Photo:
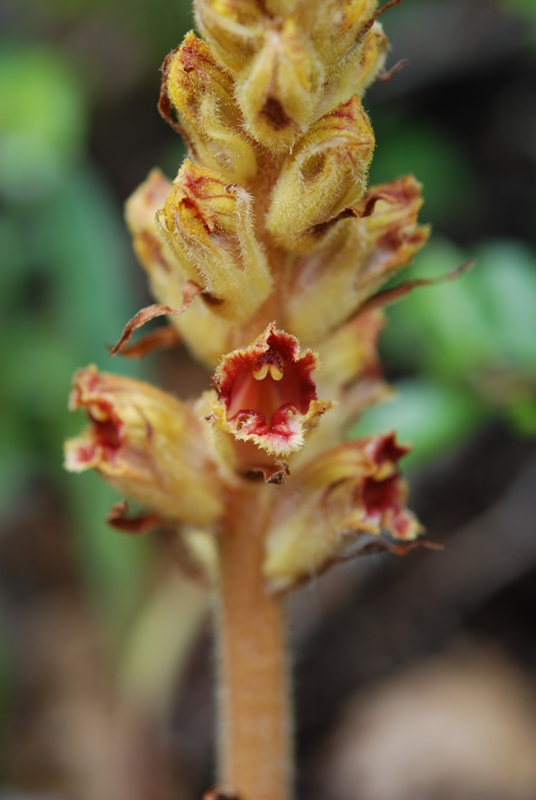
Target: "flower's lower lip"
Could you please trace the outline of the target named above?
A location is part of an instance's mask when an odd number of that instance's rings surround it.
[[[272,435],[280,437],[289,437],[293,434],[289,424],[298,412],[296,408],[293,404],[286,404],[276,409],[270,417],[270,421],[263,415],[254,410],[241,410],[231,418],[228,418],[228,422],[239,431],[247,426],[247,433],[259,435]]]

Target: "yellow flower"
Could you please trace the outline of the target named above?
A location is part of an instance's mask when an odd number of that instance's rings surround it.
[[[295,259],[286,297],[285,326],[308,345],[315,343],[353,315],[368,298],[399,269],[411,262],[415,254],[426,241],[429,233],[428,226],[418,226],[417,217],[422,201],[420,184],[410,175],[395,181],[369,189],[360,204],[366,216],[341,220],[333,227],[324,246],[311,254],[306,254]]]
[[[66,468],[76,473],[95,468],[115,489],[142,504],[168,522],[175,523],[185,522],[200,525],[213,523],[222,515],[224,488],[208,449],[201,424],[193,408],[148,384],[124,377],[99,372],[93,365],[76,373],[69,406],[71,410],[83,408],[91,424],[80,436],[66,442]]]
[[[251,196],[242,187],[227,183],[215,173],[196,165],[187,159],[182,166],[162,210],[157,213],[157,223],[160,235],[182,266],[186,277],[202,286],[206,301],[210,303],[214,312],[224,318],[239,322],[250,317],[266,299],[272,289],[272,280],[264,254],[255,236]]]
[[[276,506],[266,544],[265,577],[272,588],[278,590],[285,589],[321,571],[338,559],[345,558],[357,551],[364,537],[374,537],[381,549],[380,535],[385,532],[392,538],[406,544],[412,542],[422,531],[422,527],[406,507],[407,487],[398,470],[397,462],[409,449],[398,445],[393,434],[389,434],[347,443],[324,453],[293,474],[293,482],[286,485],[282,491],[286,493]],[[387,540],[385,550],[390,546]]]
[[[249,66],[237,78],[237,101],[244,115],[248,132],[257,140],[274,152],[280,152],[288,148],[313,119],[323,82],[323,70],[305,35],[290,17],[266,30],[262,47]]]

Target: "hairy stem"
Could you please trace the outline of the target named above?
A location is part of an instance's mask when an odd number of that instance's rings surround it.
[[[233,525],[226,528],[219,539],[219,556],[220,566],[218,632],[220,668],[219,673],[219,786],[237,795],[242,800],[291,800],[292,754],[287,666],[285,613],[282,599],[265,591],[261,571],[263,556],[263,515],[255,501],[258,491],[241,494],[241,505],[232,516]]]

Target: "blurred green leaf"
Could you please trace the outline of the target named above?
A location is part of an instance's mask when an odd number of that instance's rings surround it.
[[[392,323],[388,326],[384,342],[388,357],[400,357],[403,363],[413,363],[438,376],[464,378],[472,370],[493,362],[495,350],[493,325],[483,312],[478,295],[478,281],[475,277],[476,267],[473,271],[445,284],[434,287],[417,289],[389,312]],[[466,255],[444,240],[434,239],[417,257],[406,275],[413,277],[436,277],[444,275],[467,259]]]
[[[17,295],[19,288],[21,276],[25,267],[25,249],[19,233],[19,229],[16,219],[5,212],[0,218],[0,252],[2,256],[2,267],[0,271],[0,326],[4,325],[17,309]]]
[[[518,433],[524,436],[531,437],[536,436],[536,399],[527,399],[513,404],[508,411],[507,415],[509,420]]]
[[[47,259],[48,269],[55,279],[55,317],[57,326],[65,337],[76,336],[80,349],[80,359],[93,361],[99,368],[139,375],[143,369],[140,362],[117,358],[112,362],[105,347],[118,339],[125,324],[139,310],[140,302],[134,279],[136,275],[125,228],[107,189],[96,172],[88,167],[81,167],[72,173],[43,211],[36,226],[38,247],[42,247]]]
[[[494,334],[495,359],[503,360],[520,365],[531,365],[536,368],[536,259],[528,247],[520,242],[510,241],[491,241],[479,246],[475,255],[478,265],[475,276],[476,291],[472,295],[487,315]]]
[[[33,204],[48,193],[57,184],[67,168],[80,153],[86,137],[87,112],[84,94],[73,70],[57,52],[47,48],[8,46],[4,44],[0,52],[0,95],[2,99],[0,106],[0,192],[7,198],[13,201]]]

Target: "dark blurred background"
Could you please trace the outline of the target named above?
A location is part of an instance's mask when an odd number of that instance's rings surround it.
[[[412,171],[424,185],[423,220],[433,223],[433,239],[405,275],[437,276],[474,257],[478,267],[457,282],[418,291],[391,309],[382,348],[387,374],[398,389],[396,399],[369,412],[351,435],[395,428],[416,447],[407,461],[414,507],[432,538],[445,543],[445,552],[367,558],[337,568],[294,596],[291,606],[295,657],[299,797],[309,800],[534,800],[536,796],[536,166],[536,1],[532,0],[407,0],[382,18],[392,42],[391,65],[405,57],[411,62],[389,82],[376,85],[365,98],[378,137],[371,182],[381,182]],[[73,476],[62,472],[62,441],[83,424],[65,409],[73,371],[88,363],[150,379],[186,397],[197,393],[207,377],[180,351],[110,364],[106,345],[115,341],[127,320],[149,300],[142,273],[134,260],[122,219],[122,203],[155,164],[173,177],[185,151],[156,112],[161,62],[192,24],[189,3],[177,0],[0,0],[0,378],[0,800],[166,800],[198,797],[213,782],[212,648],[205,593],[178,574],[162,538],[128,539],[109,530],[102,520],[116,496],[93,475]]]

